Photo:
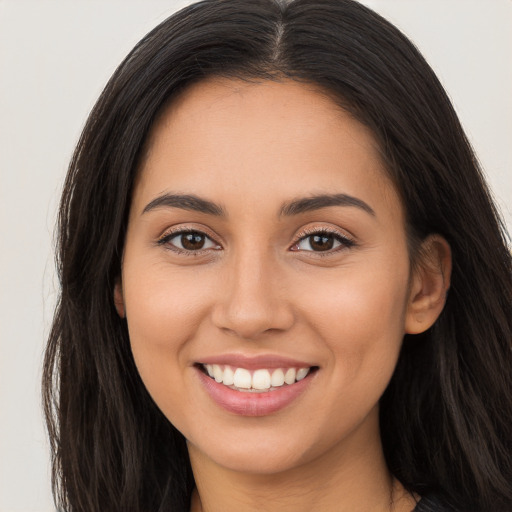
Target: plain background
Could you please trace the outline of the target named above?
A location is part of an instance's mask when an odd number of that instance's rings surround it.
[[[48,453],[39,397],[42,354],[58,290],[52,252],[56,208],[68,161],[87,115],[108,78],[125,55],[144,34],[175,10],[191,2],[171,0],[114,1],[110,0],[0,0],[0,431],[0,512],[46,512],[54,509],[50,493]],[[372,7],[396,24],[417,44],[444,84],[481,161],[508,226],[512,231],[512,1],[505,0],[364,0]]]

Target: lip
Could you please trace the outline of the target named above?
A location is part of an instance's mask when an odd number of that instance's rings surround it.
[[[195,368],[196,374],[203,388],[212,400],[219,406],[229,412],[239,415],[252,417],[269,415],[277,412],[292,404],[296,400],[307,390],[316,375],[317,372],[310,373],[303,379],[291,385],[285,385],[272,391],[254,393],[237,391],[217,382],[203,372],[197,365]],[[225,364],[223,363],[211,363],[214,364]],[[265,366],[259,366],[260,369]]]
[[[287,368],[309,368],[315,366],[319,366],[313,363],[294,359],[276,355],[269,354],[254,356],[250,356],[239,354],[227,354],[223,355],[219,355],[206,357],[197,362],[200,364],[210,364],[227,365],[238,368],[244,368],[248,370],[254,370],[264,368],[268,369]]]

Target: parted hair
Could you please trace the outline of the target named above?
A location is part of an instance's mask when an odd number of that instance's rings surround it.
[[[405,335],[397,367],[380,403],[381,434],[388,468],[407,490],[421,495],[433,493],[455,511],[508,512],[512,511],[512,265],[507,236],[475,156],[443,87],[416,48],[399,30],[371,10],[352,0],[205,0],[178,11],[145,36],[118,67],[91,112],[71,160],[60,203],[57,238],[57,266],[61,290],[45,354],[43,378],[43,399],[52,452],[54,496],[59,509],[71,512],[183,512],[188,510],[194,481],[183,435],[172,426],[146,392],[132,357],[126,321],[118,316],[113,301],[113,287],[119,275],[133,184],[148,133],[161,110],[189,85],[214,76],[252,81],[289,79],[315,85],[374,133],[382,159],[404,205],[412,261],[422,240],[433,232],[445,237],[451,246],[453,261],[451,285],[443,312],[433,327],[421,335]]]

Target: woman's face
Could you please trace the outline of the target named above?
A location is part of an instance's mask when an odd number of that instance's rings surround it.
[[[126,315],[134,358],[148,391],[167,418],[186,436],[190,448],[214,463],[238,471],[269,473],[296,467],[325,455],[359,453],[378,442],[378,402],[393,372],[408,322],[410,269],[402,205],[381,164],[375,142],[368,130],[311,87],[291,81],[251,83],[213,79],[192,86],[163,113],[153,130],[134,191],[120,282],[115,290],[119,313]]]

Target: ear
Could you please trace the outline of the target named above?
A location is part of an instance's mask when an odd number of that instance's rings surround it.
[[[450,247],[447,241],[439,235],[434,234],[426,238],[422,243],[419,253],[419,260],[416,264],[411,277],[411,281],[405,327],[405,333],[410,334],[416,334],[424,332],[434,324],[444,307],[450,283],[452,264]]]
[[[116,281],[114,289],[114,304],[118,314],[121,318],[125,318],[125,309],[123,293],[122,286],[121,278],[119,277]]]

